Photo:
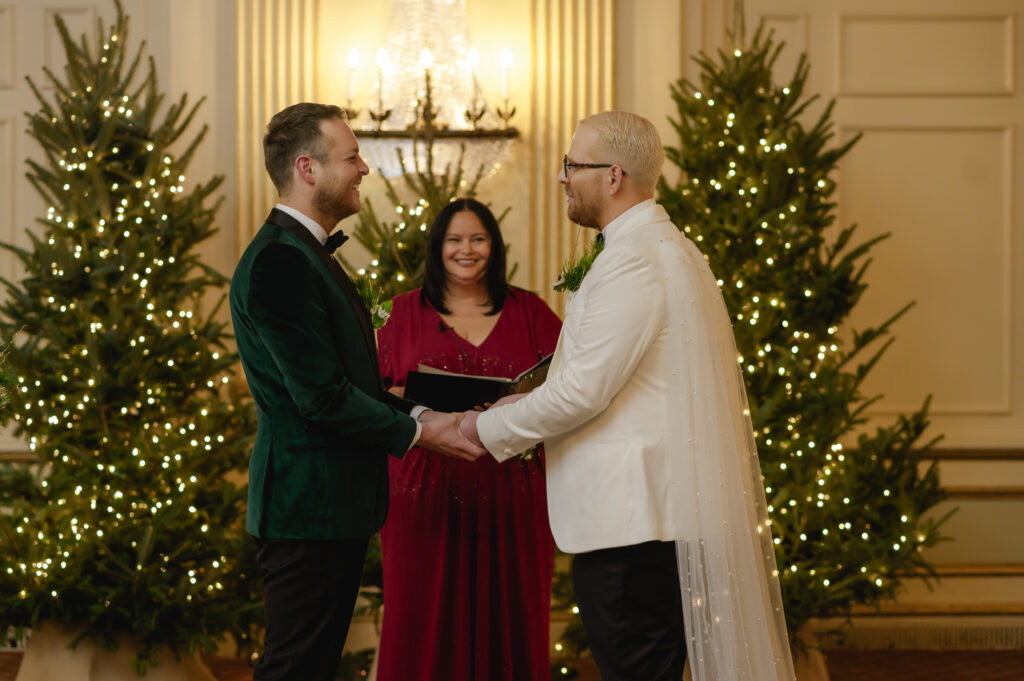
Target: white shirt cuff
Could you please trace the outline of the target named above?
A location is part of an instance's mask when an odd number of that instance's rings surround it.
[[[417,405],[412,408],[409,415],[416,420],[416,431],[413,439],[408,448],[409,449],[415,447],[422,433],[422,424],[419,420],[419,416],[424,412],[429,410],[429,408],[422,405]]]

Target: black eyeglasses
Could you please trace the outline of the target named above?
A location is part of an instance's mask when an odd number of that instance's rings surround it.
[[[598,163],[583,163],[569,162],[567,155],[563,155],[563,169],[564,175],[568,180],[570,169],[577,168],[609,168],[618,164]],[[621,171],[624,176],[626,171]]]

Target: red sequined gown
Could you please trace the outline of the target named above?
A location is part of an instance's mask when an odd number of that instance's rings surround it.
[[[383,559],[384,605],[377,677],[379,681],[546,681],[549,677],[549,622],[553,543],[548,523],[543,455],[525,461],[518,458],[499,464],[489,455],[470,463],[414,447],[401,459],[389,458],[390,507],[381,535]],[[554,350],[562,323],[546,304],[534,294],[511,286],[499,318],[489,336],[477,347],[448,328],[430,304],[421,304],[419,290],[396,297],[391,317],[377,335],[383,380],[402,387],[408,371],[421,364],[461,373],[514,377]]]

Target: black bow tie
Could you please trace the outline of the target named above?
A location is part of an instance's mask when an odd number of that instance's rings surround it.
[[[350,238],[342,232],[340,229],[328,236],[324,245],[328,253],[332,253],[346,241]]]

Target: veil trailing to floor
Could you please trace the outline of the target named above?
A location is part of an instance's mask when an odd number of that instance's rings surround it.
[[[668,305],[668,328],[682,328],[687,349],[672,356],[673,389],[669,406],[673,413],[668,440],[678,452],[668,473],[684,503],[674,505],[677,550],[689,660],[693,681],[793,681],[794,673],[759,462],[732,327],[716,278],[695,245],[683,236],[680,242],[662,250],[667,270],[683,270],[683,276],[668,277],[668,299],[685,301],[683,305]]]

